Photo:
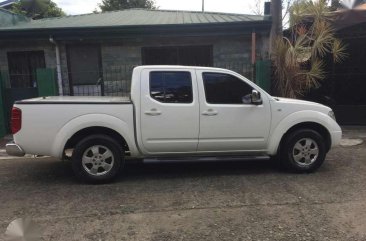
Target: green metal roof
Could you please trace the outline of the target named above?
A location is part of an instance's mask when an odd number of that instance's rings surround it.
[[[22,30],[45,29],[61,29],[84,28],[118,27],[147,26],[178,25],[210,24],[221,23],[246,23],[266,21],[266,22],[270,19],[265,16],[240,14],[205,12],[182,11],[160,10],[132,9],[116,11],[101,13],[97,13],[54,18],[49,18],[37,20],[33,20],[28,22],[20,22],[17,24],[12,26],[0,27],[0,31]]]

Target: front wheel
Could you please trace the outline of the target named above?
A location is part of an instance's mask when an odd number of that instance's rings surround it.
[[[323,137],[317,132],[313,130],[309,129],[301,129],[293,132],[286,136],[280,150],[280,159],[283,165],[288,169],[292,171],[299,172],[312,172],[316,170],[321,166],[325,159],[326,153],[325,142]]]
[[[85,138],[78,143],[75,148],[72,155],[72,164],[73,170],[76,176],[82,180],[91,183],[103,183],[111,181],[116,177],[120,170],[123,163],[123,151],[121,146],[113,139],[105,135],[92,135]]]

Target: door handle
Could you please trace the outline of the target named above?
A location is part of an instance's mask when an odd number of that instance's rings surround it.
[[[149,111],[147,111],[143,112],[147,115],[152,116],[157,116],[163,114],[161,112],[154,108]]]
[[[208,110],[203,112],[202,115],[209,116],[213,116],[218,115],[218,112],[213,110],[214,109],[210,109]]]

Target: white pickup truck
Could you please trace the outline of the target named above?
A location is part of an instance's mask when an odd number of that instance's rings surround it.
[[[320,167],[331,147],[340,143],[342,132],[330,108],[320,104],[297,100],[273,97],[252,82],[237,73],[224,69],[200,67],[170,66],[141,66],[135,68],[132,75],[131,98],[113,97],[46,97],[19,101],[15,103],[12,112],[12,130],[15,141],[6,145],[8,155],[23,156],[25,153],[65,158],[65,150],[72,149],[72,166],[76,175],[86,181],[95,182],[104,182],[112,180],[123,166],[126,158],[141,158],[216,157],[220,155],[241,156],[257,156],[261,155],[276,156],[287,169],[298,172],[311,172]]]

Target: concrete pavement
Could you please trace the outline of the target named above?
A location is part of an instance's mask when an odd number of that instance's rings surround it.
[[[75,180],[71,171],[70,163],[48,158],[23,158],[0,160],[0,241],[8,224],[16,218],[31,217],[44,229],[43,240],[187,240],[343,240],[366,240],[366,143],[360,145],[336,148],[330,152],[325,163],[317,173],[301,175],[284,172],[269,160],[237,162],[129,164],[115,183],[97,186],[81,184]],[[346,129],[344,137],[349,138],[366,138],[366,129]]]

